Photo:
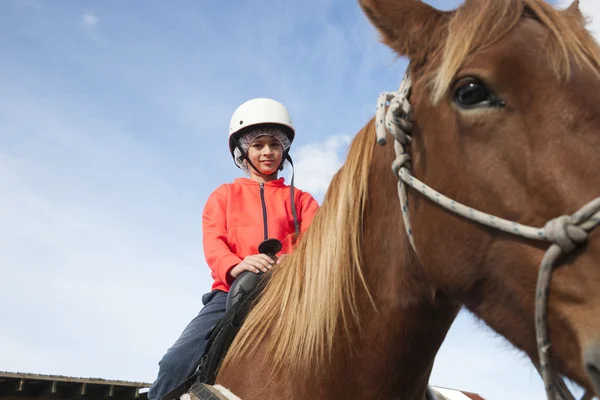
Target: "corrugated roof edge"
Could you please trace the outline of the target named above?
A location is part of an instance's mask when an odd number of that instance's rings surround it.
[[[0,378],[16,378],[34,380],[47,380],[54,381],[73,382],[108,385],[132,387],[147,388],[151,386],[151,383],[130,381],[114,380],[109,380],[101,378],[92,378],[72,377],[60,375],[53,375],[39,374],[15,372],[0,371]]]

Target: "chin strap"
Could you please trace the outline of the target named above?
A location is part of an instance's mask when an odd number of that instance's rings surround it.
[[[249,158],[247,154],[237,139],[238,138],[232,138],[232,140],[239,151],[240,151],[241,155],[238,159],[240,163],[246,160],[251,167],[259,174],[265,175],[257,169],[254,165]],[[283,170],[284,162],[287,159],[291,164],[291,159],[288,154],[290,149],[285,150],[282,156],[282,160],[276,171],[269,175],[268,176],[274,175]],[[240,167],[234,160],[234,162],[239,169]]]

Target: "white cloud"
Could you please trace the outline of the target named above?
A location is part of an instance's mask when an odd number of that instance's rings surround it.
[[[98,30],[99,19],[97,15],[93,11],[88,11],[81,15],[80,20],[80,25],[90,38],[93,39],[96,44],[107,45],[106,39],[101,37]]]
[[[310,193],[316,197],[320,197],[327,189],[332,178],[344,162],[345,158],[345,153],[340,150],[345,150],[351,140],[350,136],[340,135],[327,138],[320,142],[312,142],[301,146],[294,150],[295,160],[296,185],[301,189]]]
[[[95,28],[97,25],[98,21],[98,17],[92,12],[87,12],[82,15],[81,19],[81,23],[85,28],[90,30]]]

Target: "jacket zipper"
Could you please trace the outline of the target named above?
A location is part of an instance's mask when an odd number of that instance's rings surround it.
[[[263,216],[264,226],[264,240],[268,240],[268,231],[267,214],[264,191],[265,193],[264,184],[265,183],[260,183],[260,195],[261,199]]]

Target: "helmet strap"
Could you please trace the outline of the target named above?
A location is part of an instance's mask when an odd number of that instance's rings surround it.
[[[237,138],[233,137],[232,140],[239,151],[240,151],[241,155],[238,159],[238,160],[241,164],[245,159],[248,163],[257,173],[262,174],[253,164],[250,160],[247,154],[241,145]],[[236,160],[234,159],[234,162],[238,168],[242,168],[238,165],[239,164],[235,162]]]
[[[295,244],[300,234],[300,228],[297,215],[295,204],[295,197],[294,174],[294,167],[293,162],[291,156],[288,154],[289,150],[285,152],[285,159],[289,162],[292,167],[292,172],[290,188],[291,207],[293,216],[295,229],[295,233],[292,239],[292,244]]]
[[[278,169],[278,171],[282,171],[284,167],[284,164],[285,160],[288,160],[292,166],[293,168],[293,165],[291,161],[291,157],[289,155],[290,148],[286,149],[288,150],[285,150],[282,156],[282,160]]]
[[[236,137],[231,138],[235,145],[238,149],[240,151],[241,155],[238,160],[241,162],[246,160],[251,167],[259,174],[263,175],[263,173],[258,170],[250,160],[247,154]],[[282,160],[279,166],[276,171],[268,175],[269,176],[274,175],[283,170],[284,163],[286,159],[291,163],[291,159],[289,155],[288,155],[290,148],[286,149],[282,156]],[[234,158],[234,162],[239,169],[241,167],[236,163]],[[292,166],[293,168],[293,163]]]

